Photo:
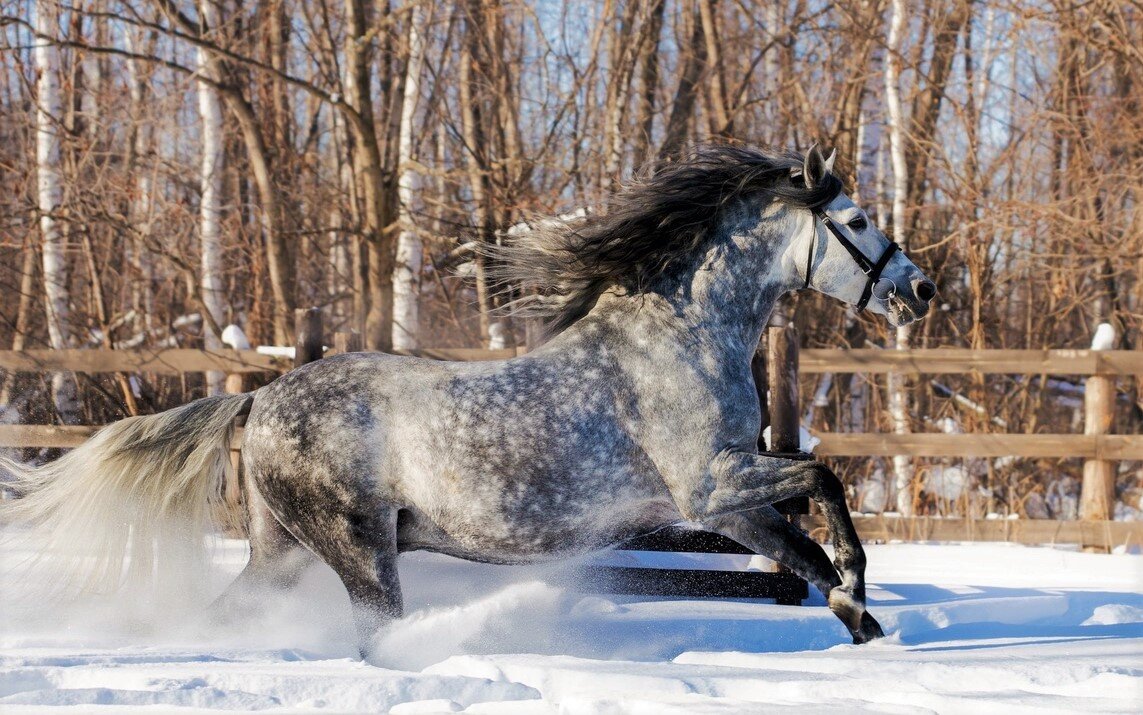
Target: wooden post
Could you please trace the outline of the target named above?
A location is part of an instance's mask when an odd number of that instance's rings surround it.
[[[770,425],[769,392],[769,378],[767,368],[767,359],[768,339],[764,332],[751,362],[751,372],[754,380],[761,413],[761,422],[757,442],[757,449],[762,452],[768,449],[764,439],[764,431]]]
[[[359,352],[363,350],[363,343],[361,334],[356,331],[340,331],[334,334],[334,351],[339,354],[353,352]]]
[[[1116,463],[1109,460],[1094,458],[1084,461],[1080,514],[1082,520],[1111,520],[1114,516]],[[1115,402],[1115,378],[1105,375],[1093,375],[1085,381],[1085,435],[1103,435],[1111,433]],[[1103,550],[1089,547],[1084,550]]]
[[[245,373],[229,373],[226,377],[224,385],[224,392],[227,394],[241,394],[246,392],[246,386]]]
[[[241,516],[243,509],[241,501],[242,473],[241,452],[233,448],[230,452],[232,469],[225,479],[223,490],[223,496],[230,522],[229,527],[239,536],[245,536]],[[244,373],[231,373],[226,376],[224,389],[227,394],[241,394],[245,392],[246,382]],[[245,427],[246,415],[242,415],[234,420],[237,427]]]
[[[227,516],[226,529],[240,539],[246,536],[246,523],[243,517],[245,511],[242,499],[244,476],[240,449],[231,449],[230,454],[232,468],[225,478],[223,490],[223,495]],[[228,394],[242,394],[247,391],[250,381],[245,373],[227,373],[223,390]],[[234,350],[249,350],[251,346],[243,332],[239,329],[227,345]],[[244,427],[246,422],[246,414],[235,418],[235,427]]]
[[[792,325],[768,327],[767,375],[769,388],[770,452],[796,453],[800,450],[800,409],[798,383],[798,336],[796,328]],[[794,523],[800,525],[800,516],[809,512],[809,502],[805,497],[777,502],[774,506]],[[800,605],[800,598],[777,598],[777,605]],[[775,571],[786,574],[789,570],[779,563]]]
[[[323,358],[323,335],[322,316],[319,308],[295,309],[296,350],[293,364],[295,368]]]
[[[769,345],[768,349],[767,368],[770,396],[769,404],[770,422],[770,450],[776,452],[798,452],[800,443],[800,425],[798,383],[798,339],[796,327],[790,325],[768,328]]]

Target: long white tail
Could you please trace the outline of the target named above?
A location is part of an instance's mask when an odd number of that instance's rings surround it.
[[[49,560],[53,569],[60,569],[57,584],[69,591],[114,591],[128,581],[163,579],[164,560],[185,570],[188,561],[201,563],[205,554],[204,537],[211,526],[211,508],[221,499],[221,482],[230,466],[229,452],[235,417],[248,409],[253,395],[223,395],[202,399],[157,415],[128,418],[99,430],[88,442],[52,462],[36,468],[0,456],[0,468],[13,474],[19,498],[0,502],[0,523],[19,532],[45,536],[47,543],[39,547],[39,556]],[[123,566],[130,556],[130,564],[125,575]]]

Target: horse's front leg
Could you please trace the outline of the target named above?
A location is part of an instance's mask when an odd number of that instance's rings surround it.
[[[845,502],[843,486],[834,473],[822,463],[794,461],[743,452],[726,451],[715,458],[709,468],[714,487],[694,495],[691,506],[701,522],[717,523],[729,515],[742,514],[785,499],[807,497],[818,503],[827,521],[835,551],[834,565],[840,577],[840,584],[831,586],[826,593],[830,608],[850,630],[856,644],[884,636],[878,622],[866,611],[865,576],[866,558]]]

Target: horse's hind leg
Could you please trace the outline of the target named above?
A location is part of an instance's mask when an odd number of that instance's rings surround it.
[[[225,621],[249,617],[263,609],[262,599],[267,591],[284,591],[294,586],[304,572],[317,558],[286,530],[271,511],[248,478],[244,483],[244,497],[250,553],[249,561],[237,578],[215,602],[212,608],[215,620]]]
[[[310,513],[310,518],[323,521],[323,529],[309,531],[311,547],[340,577],[349,595],[363,657],[369,658],[372,639],[384,625],[402,616],[403,604],[397,568],[397,509],[366,500],[352,506],[342,503],[339,508]]]

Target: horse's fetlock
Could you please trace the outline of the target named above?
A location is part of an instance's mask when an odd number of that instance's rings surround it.
[[[852,550],[844,550],[838,549],[835,556],[834,565],[840,572],[844,572],[856,574],[863,574],[867,565],[867,559],[862,549]]]

